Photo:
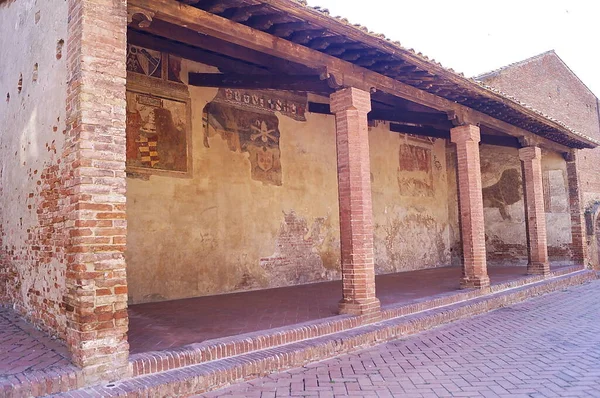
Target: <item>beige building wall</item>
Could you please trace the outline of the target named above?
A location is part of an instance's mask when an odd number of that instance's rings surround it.
[[[206,121],[205,108],[215,97],[218,90],[188,86],[191,103],[191,141],[193,169],[190,177],[129,174],[127,192],[128,242],[126,251],[130,302],[139,303],[340,279],[339,216],[337,190],[337,171],[334,116],[307,113],[305,121],[298,121],[277,112],[281,174],[280,185],[259,180],[251,169],[257,165],[250,160],[254,152],[240,149],[237,134],[225,134]],[[389,131],[389,126],[382,123],[370,129],[370,144],[375,234],[375,258],[377,273],[384,273],[446,265],[450,262],[445,141],[413,138]],[[181,68],[184,82],[188,72],[217,72],[212,68],[183,60]],[[328,99],[310,96],[313,101],[324,101]]]
[[[29,0],[3,2],[0,6],[0,59],[3,65],[0,69],[0,192],[0,231],[1,235],[0,260],[0,303],[14,304],[16,310],[50,333],[64,337],[66,323],[62,301],[65,290],[65,218],[59,209],[61,205],[61,157],[64,143],[67,84],[66,50],[63,46],[67,38],[67,2],[41,2]]]

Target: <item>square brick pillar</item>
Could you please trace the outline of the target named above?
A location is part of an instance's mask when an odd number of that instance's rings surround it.
[[[129,348],[127,338],[128,323],[126,266],[124,257],[126,234],[125,192],[126,188],[125,159],[126,98],[125,100],[127,8],[126,2],[109,0],[69,0],[68,35],[66,39],[68,80],[66,111],[67,119],[66,152],[62,160],[66,168],[65,172],[68,213],[67,223],[69,240],[67,244],[66,289],[63,299],[67,322],[67,345],[71,353],[73,363],[83,369],[86,384],[117,380],[127,376]]]
[[[331,111],[335,114],[336,126],[340,227],[343,297],[340,303],[340,313],[365,316],[370,320],[375,321],[381,318],[380,303],[375,294],[375,277],[374,268],[372,206],[367,114],[371,110],[370,93],[354,88],[346,88],[331,94]]]
[[[538,147],[531,146],[519,149],[519,157],[522,163],[524,188],[526,224],[529,264],[528,262],[528,273],[545,275],[549,274],[550,270],[548,259],[546,224],[542,180],[541,149]]]
[[[571,256],[572,261],[578,265],[585,265],[587,260],[587,250],[584,212],[583,212],[581,195],[582,195],[581,185],[578,172],[575,151],[565,154],[567,170],[568,188],[569,202],[570,206],[572,239]]]
[[[490,282],[487,272],[483,204],[479,149],[480,133],[479,127],[472,125],[465,125],[451,129],[451,141],[456,144],[457,156],[457,165],[461,235],[463,250],[463,276],[461,280],[461,288],[479,288],[488,287]]]

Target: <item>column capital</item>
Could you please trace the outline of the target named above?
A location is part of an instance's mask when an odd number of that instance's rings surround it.
[[[353,109],[367,113],[371,111],[371,96],[369,92],[352,87],[348,87],[337,91],[330,95],[330,109],[333,114],[347,110],[353,110]]]
[[[519,149],[518,151],[519,153],[519,157],[521,161],[526,161],[536,159],[541,159],[541,148],[536,146],[527,146],[529,147],[524,147]]]
[[[455,143],[459,143],[471,141],[472,142],[480,142],[480,129],[478,126],[470,124],[455,127],[450,130],[451,141]]]

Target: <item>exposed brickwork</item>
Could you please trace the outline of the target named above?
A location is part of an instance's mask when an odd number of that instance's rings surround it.
[[[375,277],[374,268],[372,206],[367,114],[371,110],[370,93],[353,88],[346,88],[331,95],[331,111],[336,115],[336,124],[340,226],[343,298],[340,304],[340,312],[355,315],[365,315],[375,320],[380,316],[380,304],[375,294]]]
[[[68,227],[71,241],[67,253],[66,291],[64,298],[67,320],[67,344],[71,351],[73,362],[84,369],[87,382],[118,379],[127,375],[128,342],[126,337],[127,327],[127,287],[124,256],[126,231],[125,206],[125,104],[126,3],[106,0],[69,0],[69,21],[67,43],[67,61],[69,76],[67,107],[67,153],[63,156],[72,177],[67,183],[70,199]]]
[[[600,281],[574,287],[487,314],[440,327],[415,336],[404,338],[351,354],[312,364],[205,394],[203,398],[244,397],[251,398],[305,396],[333,397],[542,397],[596,397],[600,395],[600,363],[597,359],[600,352],[600,308],[594,304],[600,299]]]
[[[523,169],[523,176],[526,222],[527,229],[528,251],[529,260],[528,267],[528,273],[533,274],[546,274],[550,272],[548,257],[546,226],[546,221],[544,207],[544,195],[542,183],[542,170],[541,159],[542,155],[540,147],[527,147],[519,149],[519,157],[522,163]]]
[[[566,155],[569,201],[571,216],[571,227],[572,241],[571,250],[572,260],[577,264],[584,264],[587,257],[587,247],[585,227],[585,219],[583,209],[581,202],[581,183],[579,177],[579,171],[577,165],[577,157],[573,152]]]
[[[226,377],[232,364],[237,364],[239,356],[262,357],[265,353],[273,356],[270,362],[255,364],[257,370],[266,373],[270,370],[269,366],[279,366],[280,362],[277,358],[290,351],[286,347],[300,347],[299,355],[309,355],[314,360],[323,359],[317,356],[321,351],[313,351],[311,347],[325,341],[342,341],[344,344],[334,344],[333,350],[352,350],[361,344],[361,340],[346,341],[344,336],[359,336],[363,333],[371,334],[372,328],[361,328],[361,317],[340,317],[277,329],[265,332],[259,332],[192,345],[173,350],[132,355],[130,363],[134,376],[151,375],[161,377],[165,375],[171,377],[173,373],[160,373],[187,366],[188,368],[178,370],[189,376],[191,369],[218,369],[217,379],[212,380],[209,389],[218,387],[220,378]],[[491,299],[488,304],[494,306],[499,304],[489,293],[510,293],[509,289],[519,288],[519,300],[569,284],[580,283],[594,277],[592,272],[581,273],[581,267],[561,267],[552,271],[549,279],[541,275],[531,276],[492,285],[490,289],[473,289],[439,296],[432,300],[428,299],[409,305],[387,308],[383,314],[388,323],[398,325],[395,329],[396,336],[419,331],[421,315],[441,312],[447,314],[450,318],[440,317],[430,321],[443,323],[452,320],[455,313],[443,311],[451,306],[481,309],[483,307],[469,306],[475,299],[484,301]],[[83,372],[73,367],[68,366],[51,370],[29,373],[0,380],[0,391],[6,391],[4,395],[11,397],[31,396],[30,391],[37,391],[36,395],[68,391],[86,383]],[[139,387],[144,378],[137,378],[130,381]],[[568,276],[556,286],[557,278],[564,275]],[[370,344],[377,344],[378,338],[366,341]],[[106,396],[109,390],[102,390],[102,396]],[[428,328],[437,324],[428,322]],[[120,390],[109,389],[118,394]],[[468,310],[462,315],[469,316]],[[164,392],[161,396],[171,394]]]
[[[473,125],[466,125],[451,129],[451,141],[456,144],[457,152],[457,165],[460,218],[460,223],[463,251],[463,278],[460,285],[466,288],[471,287],[488,287],[490,283],[487,273],[485,242],[485,233],[480,162],[479,151],[480,132],[478,127]]]

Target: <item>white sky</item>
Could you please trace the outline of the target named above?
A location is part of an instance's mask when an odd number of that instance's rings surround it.
[[[358,23],[401,43],[405,48],[412,48],[467,76],[473,76],[553,49],[589,88],[600,98],[600,0],[506,0],[500,1],[476,0],[309,0],[309,5],[328,8],[333,16],[341,15],[353,23]]]

